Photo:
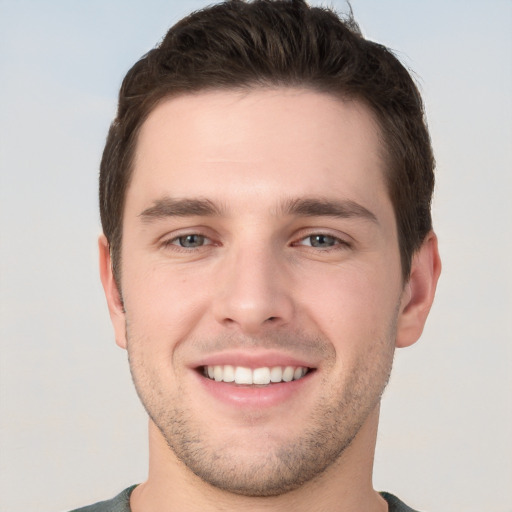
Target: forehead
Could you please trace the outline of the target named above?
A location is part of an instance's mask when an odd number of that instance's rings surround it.
[[[387,200],[379,129],[370,111],[361,102],[340,100],[331,95],[302,89],[280,88],[276,89],[253,89],[246,91],[214,91],[180,96],[163,101],[150,114],[140,130],[134,161],[134,172],[127,196],[127,204],[139,203],[142,207],[165,195],[176,197],[200,196],[230,203],[241,198],[266,200],[283,193],[290,197],[309,195],[340,195],[359,201]]]

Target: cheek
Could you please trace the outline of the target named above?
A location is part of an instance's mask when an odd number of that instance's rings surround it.
[[[133,269],[131,273],[127,270],[126,275],[131,277],[122,288],[126,297],[125,308],[132,331],[136,330],[147,336],[175,340],[186,336],[197,322],[199,317],[203,314],[208,300],[208,286],[204,278],[199,279],[197,275],[167,269],[160,264],[144,271]]]
[[[375,265],[369,268],[355,265],[327,269],[317,275],[315,281],[303,281],[302,306],[312,318],[316,325],[320,327],[326,337],[339,347],[366,344],[386,338],[393,323],[400,294],[397,277],[393,277],[393,270]]]

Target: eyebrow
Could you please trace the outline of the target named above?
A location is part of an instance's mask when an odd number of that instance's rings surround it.
[[[283,210],[283,214],[308,217],[320,217],[324,216],[344,219],[351,218],[360,218],[368,220],[378,224],[378,220],[375,214],[361,205],[351,200],[336,200],[324,198],[301,198],[287,201],[284,205]]]
[[[304,217],[329,217],[346,219],[351,218],[362,218],[378,224],[378,220],[375,214],[361,205],[351,200],[336,200],[325,198],[298,198],[286,200],[280,207],[277,214]],[[214,216],[224,215],[223,210],[210,200],[199,198],[177,198],[165,197],[155,201],[152,206],[142,211],[139,215],[145,223],[169,217]]]
[[[144,222],[148,222],[169,217],[209,216],[222,215],[220,210],[212,201],[205,199],[181,199],[168,197],[164,197],[155,201],[153,205],[140,213],[139,215]]]

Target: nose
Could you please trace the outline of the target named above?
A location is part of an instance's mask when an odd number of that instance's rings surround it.
[[[222,270],[218,273],[217,286],[213,307],[215,319],[225,327],[236,329],[247,335],[255,335],[271,326],[283,326],[290,322],[294,314],[293,290],[291,280],[286,269],[285,263],[270,249],[255,250],[254,246],[250,249],[235,251],[224,261]]]

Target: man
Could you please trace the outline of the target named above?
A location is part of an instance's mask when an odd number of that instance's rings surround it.
[[[254,1],[229,1],[193,14],[173,27],[159,46],[140,60],[128,73],[121,87],[118,114],[110,129],[101,165],[100,206],[104,234],[100,239],[100,270],[118,345],[127,349],[134,384],[150,419],[150,467],[147,481],[84,511],[218,511],[223,510],[412,511],[394,496],[372,490],[372,467],[381,396],[389,377],[395,347],[409,346],[419,338],[432,303],[441,266],[430,215],[434,163],[419,93],[406,70],[386,48],[362,38],[353,19],[343,21],[328,10],[308,7],[303,1]]]

